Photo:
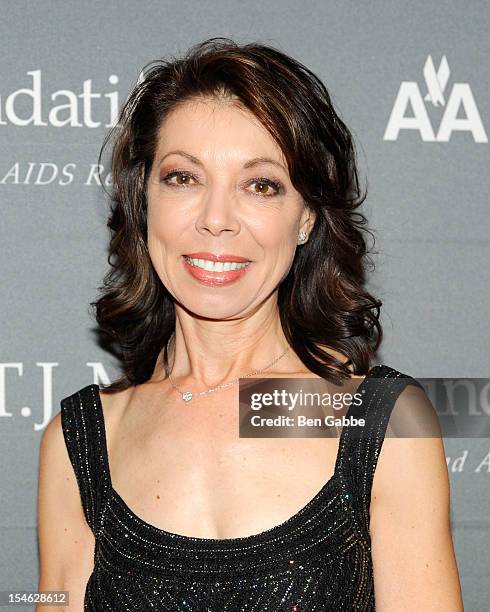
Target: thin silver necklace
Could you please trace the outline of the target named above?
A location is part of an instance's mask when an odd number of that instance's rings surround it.
[[[180,394],[183,401],[188,402],[192,400],[195,395],[199,396],[203,396],[213,392],[230,386],[237,383],[242,378],[246,378],[265,371],[286,355],[290,348],[289,345],[284,352],[264,367],[253,371],[238,377],[226,383],[205,390],[198,393],[194,393],[190,391],[182,391],[172,380],[170,373],[168,375],[168,379],[175,390]]]

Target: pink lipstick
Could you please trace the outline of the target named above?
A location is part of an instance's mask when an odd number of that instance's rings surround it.
[[[252,265],[252,261],[240,256],[229,254],[222,254],[218,255],[208,252],[194,252],[182,256],[183,265],[195,279],[206,286],[222,286],[230,284],[242,278]]]

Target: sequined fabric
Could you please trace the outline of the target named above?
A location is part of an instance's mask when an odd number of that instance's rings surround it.
[[[224,540],[188,537],[161,530],[136,516],[112,487],[107,452],[104,421],[98,385],[90,384],[61,401],[62,427],[66,445],[78,484],[85,517],[95,536],[94,568],[86,586],[84,611],[145,612],[280,612],[375,611],[373,572],[369,528],[369,508],[373,475],[391,411],[398,396],[408,384],[420,385],[416,380],[386,365],[377,365],[370,370],[358,389],[363,395],[362,403],[350,405],[348,415],[365,418],[366,425],[355,437],[348,426],[344,427],[340,439],[334,474],[308,504],[283,523],[256,535]]]

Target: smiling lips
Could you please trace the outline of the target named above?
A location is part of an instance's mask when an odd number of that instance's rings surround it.
[[[235,255],[227,254],[216,255],[208,252],[197,252],[184,255],[182,257],[183,264],[193,277],[201,283],[208,286],[220,286],[227,285],[236,281],[242,277],[251,267],[252,261]]]

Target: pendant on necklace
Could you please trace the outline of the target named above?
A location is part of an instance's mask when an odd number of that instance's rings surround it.
[[[192,392],[188,391],[183,393],[182,394],[182,399],[187,402],[191,400],[193,396]]]

